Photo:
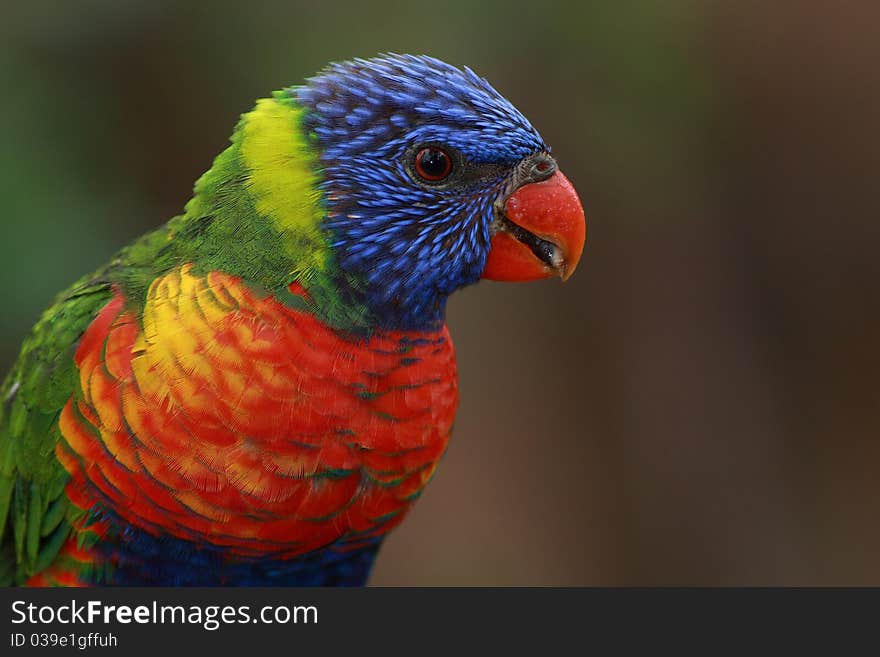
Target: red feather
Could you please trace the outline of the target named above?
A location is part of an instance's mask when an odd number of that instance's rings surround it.
[[[187,266],[156,281],[150,288],[142,321],[126,309],[125,299],[117,292],[84,335],[76,355],[83,399],[70,399],[62,415],[58,457],[72,476],[67,488],[71,501],[85,509],[99,502],[131,525],[148,531],[224,546],[241,555],[274,553],[295,556],[341,540],[355,545],[366,537],[381,535],[398,524],[430,477],[448,442],[458,398],[454,352],[446,327],[432,334],[392,331],[357,340],[342,336],[309,314],[253,292],[237,278],[216,272],[197,276]],[[300,285],[290,290],[306,298]]]

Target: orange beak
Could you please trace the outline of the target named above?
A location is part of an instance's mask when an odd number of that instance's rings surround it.
[[[572,275],[579,261],[584,246],[586,229],[584,212],[577,193],[566,177],[558,170],[546,180],[525,184],[510,195],[493,227],[494,233],[491,238],[491,247],[482,278],[507,281],[522,281],[539,279],[558,275],[565,281]]]

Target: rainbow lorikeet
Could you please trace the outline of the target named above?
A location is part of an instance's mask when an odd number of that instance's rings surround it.
[[[539,135],[520,112],[477,75],[428,57],[391,55],[332,65],[306,83],[276,92],[242,116],[228,147],[198,181],[183,214],[120,251],[109,263],[63,292],[33,328],[0,393],[0,584],[57,585],[362,585],[383,538],[404,516],[430,478],[447,445],[458,400],[455,358],[443,315],[448,294],[479,279],[520,280],[571,275],[582,252],[586,227],[580,201]]]

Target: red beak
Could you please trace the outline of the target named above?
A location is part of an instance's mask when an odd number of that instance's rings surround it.
[[[508,198],[503,209],[503,216],[495,225],[495,231],[491,239],[491,247],[482,277],[490,280],[523,281],[544,278],[557,275],[566,280],[572,275],[579,261],[584,246],[586,229],[584,212],[578,196],[570,182],[559,170],[546,180],[523,185]]]

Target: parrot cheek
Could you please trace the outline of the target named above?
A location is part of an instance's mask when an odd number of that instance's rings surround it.
[[[505,281],[523,281],[540,279],[558,275],[565,281],[572,275],[579,261],[585,242],[585,217],[579,197],[570,182],[560,171],[545,180],[523,185],[506,200],[503,210],[493,226],[490,250],[481,278]]]

